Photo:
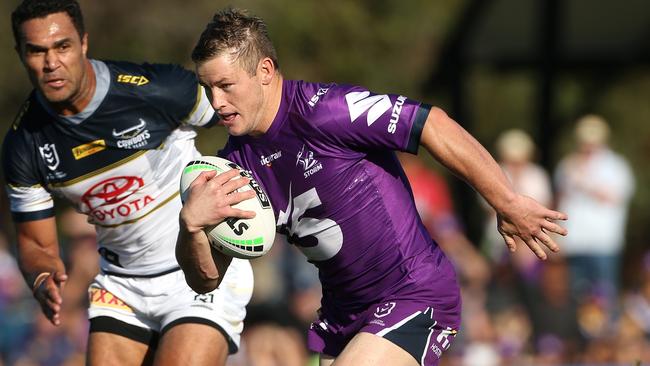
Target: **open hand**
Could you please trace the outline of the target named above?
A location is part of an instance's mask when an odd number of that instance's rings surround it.
[[[541,245],[545,246],[553,252],[559,251],[559,246],[553,239],[550,233],[555,233],[561,235],[567,235],[567,230],[555,222],[558,220],[567,220],[567,214],[546,208],[530,197],[518,195],[514,202],[503,211],[497,214],[497,224],[499,233],[503,236],[506,244],[511,252],[516,251],[516,244],[515,237],[519,237],[535,254],[540,259],[545,260],[547,256]]]
[[[61,321],[60,316],[62,305],[62,290],[68,278],[67,274],[60,272],[55,272],[49,275],[34,288],[33,291],[34,296],[39,303],[44,314],[53,325],[58,326]]]

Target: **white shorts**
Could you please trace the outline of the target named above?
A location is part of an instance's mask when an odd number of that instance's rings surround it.
[[[152,335],[155,340],[172,326],[182,323],[196,323],[212,325],[223,333],[229,343],[230,353],[236,352],[239,346],[243,323],[246,313],[246,306],[251,299],[253,287],[253,275],[250,263],[246,260],[234,258],[231,263],[219,288],[207,294],[197,294],[186,283],[184,275],[180,269],[167,274],[149,278],[135,277],[122,277],[114,275],[98,274],[89,288],[89,317],[91,321],[91,331],[106,331],[122,335],[147,344],[151,338],[142,337],[142,332]],[[128,324],[122,325],[107,318],[115,319]]]

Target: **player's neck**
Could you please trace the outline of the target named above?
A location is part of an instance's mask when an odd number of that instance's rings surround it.
[[[264,132],[268,131],[272,124],[280,108],[281,103],[282,99],[283,81],[282,75],[278,72],[271,82],[269,90],[269,95],[265,109],[265,113],[263,119],[265,125]]]
[[[69,116],[77,114],[86,108],[94,95],[96,87],[96,77],[94,69],[90,61],[86,59],[85,62],[85,70],[78,93],[69,100],[64,103],[60,103],[52,104],[52,108],[60,115]]]

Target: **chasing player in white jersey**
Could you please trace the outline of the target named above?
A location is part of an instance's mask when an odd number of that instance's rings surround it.
[[[55,326],[61,323],[62,292],[67,279],[66,270],[59,254],[52,196],[56,195],[70,201],[97,229],[101,271],[90,286],[88,364],[124,365],[159,364],[223,365],[229,353],[236,352],[253,283],[250,265],[247,261],[233,260],[221,288],[200,295],[189,288],[174,256],[181,202],[178,193],[180,172],[187,162],[199,154],[194,145],[195,133],[191,126],[203,126],[215,122],[217,118],[194,74],[177,66],[91,60],[86,55],[88,42],[79,5],[75,0],[25,0],[12,13],[12,23],[18,54],[27,71],[34,88],[4,139],[2,161],[17,236],[20,267],[44,313]]]

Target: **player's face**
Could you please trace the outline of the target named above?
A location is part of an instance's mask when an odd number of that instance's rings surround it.
[[[33,86],[41,92],[50,103],[57,103],[72,104],[79,95],[83,95],[81,89],[86,73],[85,69],[86,65],[87,36],[80,37],[67,13],[62,12],[51,14],[45,17],[28,20],[21,25],[20,30],[22,37],[17,50],[26,69]]]
[[[250,135],[254,136],[264,134],[272,121],[265,117],[266,94],[259,70],[256,75],[251,76],[226,52],[205,62],[198,64],[196,70],[198,78],[204,87],[213,107],[220,117],[223,125],[228,129],[228,133],[234,136]]]

